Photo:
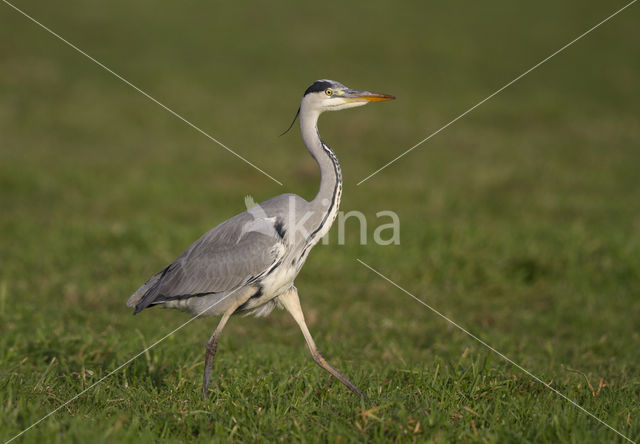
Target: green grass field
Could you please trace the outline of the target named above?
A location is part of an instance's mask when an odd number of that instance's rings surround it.
[[[218,320],[199,318],[21,436],[15,442],[299,441],[304,442],[627,442],[622,438],[361,265],[360,258],[633,440],[640,440],[640,45],[637,35],[640,4],[625,11],[361,186],[359,181],[625,4],[615,2],[417,2],[392,5],[376,0],[357,6],[334,1],[303,4],[268,2],[242,8],[230,2],[38,1],[16,3],[24,10],[284,183],[276,184],[2,3],[0,12],[0,440],[8,440],[184,322],[187,314],[153,308],[133,317],[123,303],[135,289],[212,226],[243,210],[245,194],[261,201],[285,191],[313,198],[319,176],[296,131],[278,138],[293,117],[304,89],[317,78],[332,78],[355,88],[395,94],[397,101],[322,116],[319,130],[341,159],[345,180],[342,210],[360,210],[368,216],[370,242],[379,210],[394,210],[401,219],[401,245],[359,245],[357,224],[349,221],[345,245],[338,245],[334,230],[329,245],[316,246],[297,282],[311,332],[327,358],[370,397],[367,403],[356,398],[313,363],[297,326],[287,313],[278,310],[266,319],[233,317],[224,332],[214,366],[211,398],[200,398],[204,346]]]

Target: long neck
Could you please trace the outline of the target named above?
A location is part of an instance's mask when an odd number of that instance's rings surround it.
[[[320,230],[326,232],[335,218],[340,202],[342,190],[342,178],[341,169],[337,158],[334,152],[325,144],[321,140],[318,132],[317,123],[319,115],[317,111],[309,110],[303,105],[300,112],[300,125],[303,141],[309,152],[317,163],[320,169],[321,179],[319,191],[311,203],[314,208],[320,209],[319,213],[321,213]]]

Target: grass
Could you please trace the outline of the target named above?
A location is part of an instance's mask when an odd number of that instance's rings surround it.
[[[295,322],[279,310],[266,319],[232,318],[221,339],[210,400],[200,399],[204,346],[217,320],[196,320],[20,437],[21,442],[218,441],[619,442],[623,439],[360,265],[358,257],[475,334],[633,440],[640,440],[640,235],[640,146],[637,24],[640,11],[635,5],[361,186],[355,183],[620,7],[624,2],[502,2],[390,5],[374,0],[366,8],[335,2],[308,4],[264,3],[244,10],[230,3],[30,2],[19,6],[285,183],[281,188],[7,7],[0,5],[0,297],[0,437],[6,441],[188,319],[183,313],[153,309],[132,317],[124,302],[140,283],[171,260],[203,232],[243,209],[243,197],[250,193],[258,202],[283,191],[311,197],[318,186],[317,174],[296,133],[277,138],[293,115],[301,93],[312,80],[329,76],[350,86],[395,94],[398,101],[322,117],[321,132],[340,157],[345,175],[343,210],[360,209],[369,217],[371,240],[377,210],[395,210],[401,218],[401,246],[359,245],[357,225],[348,224],[347,243],[316,247],[297,282],[312,333],[327,358],[371,398],[361,402],[313,364]]]

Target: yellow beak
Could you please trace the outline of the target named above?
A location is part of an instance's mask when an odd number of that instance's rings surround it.
[[[366,91],[348,90],[344,92],[343,98],[356,102],[373,102],[386,101],[395,99],[395,97],[391,95]]]

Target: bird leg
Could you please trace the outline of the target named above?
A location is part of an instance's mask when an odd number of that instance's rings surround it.
[[[287,310],[293,317],[298,324],[302,332],[314,360],[318,365],[335,377],[341,382],[350,390],[357,395],[366,399],[366,396],[354,385],[348,380],[336,369],[327,362],[318,349],[307,327],[300,304],[297,289],[293,287],[278,297],[278,300]]]
[[[205,362],[203,386],[203,397],[207,399],[209,381],[213,362],[217,349],[219,336],[227,322],[229,318],[237,308],[235,305],[231,309],[224,313],[217,327],[206,345]]]

